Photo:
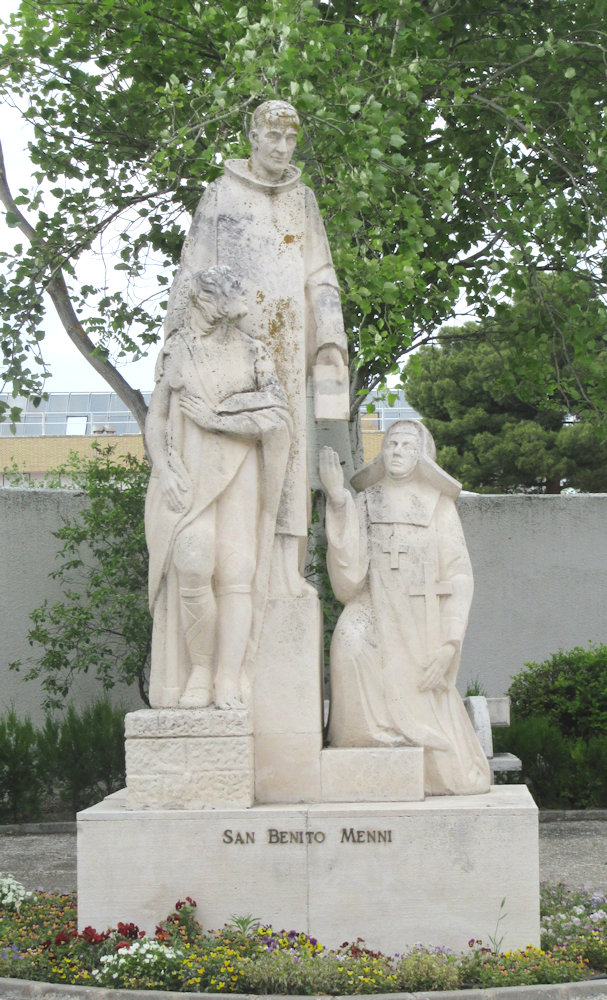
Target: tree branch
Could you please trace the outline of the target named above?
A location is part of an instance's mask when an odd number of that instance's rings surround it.
[[[140,390],[134,390],[111,363],[96,354],[96,347],[87,334],[75,311],[62,270],[57,268],[45,286],[68,337],[95,370],[100,374],[133,414],[143,434],[147,407]],[[0,145],[0,200],[8,212],[17,217],[17,227],[32,244],[45,248],[43,241],[15,203],[8,184],[1,142]]]

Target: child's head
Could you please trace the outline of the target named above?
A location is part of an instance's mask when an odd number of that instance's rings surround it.
[[[197,272],[192,279],[190,297],[193,304],[201,310],[210,329],[222,320],[227,319],[234,322],[246,314],[248,310],[241,283],[237,276],[227,266],[215,266],[203,271]]]

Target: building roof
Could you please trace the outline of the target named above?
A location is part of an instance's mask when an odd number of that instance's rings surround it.
[[[84,436],[102,434],[139,434],[139,428],[134,417],[117,394],[109,392],[85,392],[51,393],[36,406],[31,400],[23,397],[14,397],[7,393],[0,393],[0,400],[21,409],[21,420],[15,424],[13,433],[9,419],[0,423],[0,437],[75,436]],[[152,391],[143,393],[144,399],[149,403]]]

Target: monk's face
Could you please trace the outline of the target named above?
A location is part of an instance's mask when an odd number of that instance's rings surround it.
[[[389,432],[383,445],[382,452],[385,467],[390,477],[394,479],[407,479],[413,474],[418,461],[420,449],[419,440],[416,433],[404,428],[397,428],[393,431]]]
[[[251,165],[254,173],[259,179],[274,182],[280,181],[292,157],[296,145],[298,132],[295,124],[291,118],[268,117],[264,122],[251,132]]]

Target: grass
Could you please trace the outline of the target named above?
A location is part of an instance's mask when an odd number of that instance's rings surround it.
[[[219,932],[204,932],[196,920],[196,903],[188,897],[146,938],[135,925],[119,923],[116,928],[102,932],[89,927],[77,933],[75,896],[28,892],[8,876],[0,876],[0,976],[57,983],[215,993],[347,994],[421,991],[577,981],[607,972],[607,897],[582,890],[573,893],[561,886],[542,889],[542,947],[501,953],[498,946],[471,939],[465,955],[418,945],[404,955],[386,956],[368,949],[361,940],[330,950],[304,933],[276,931],[251,917],[236,918]]]

